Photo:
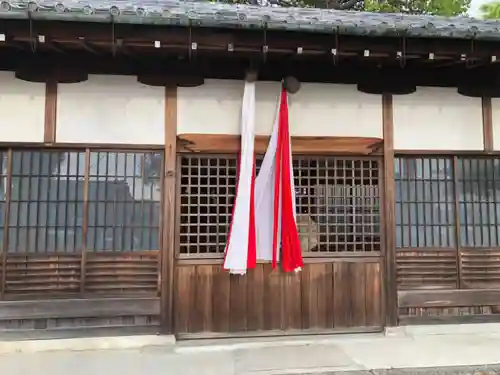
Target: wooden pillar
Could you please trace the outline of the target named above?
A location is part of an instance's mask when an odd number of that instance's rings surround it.
[[[398,309],[397,294],[395,243],[395,176],[394,172],[395,168],[394,152],[393,109],[393,99],[391,94],[382,94],[382,101],[383,128],[384,148],[384,180],[383,184],[384,188],[384,203],[382,212],[384,219],[384,224],[385,246],[384,253],[385,263],[384,282],[385,288],[386,326],[397,326]]]
[[[491,98],[487,97],[482,97],[482,108],[483,130],[483,137],[484,151],[494,151],[493,140],[493,134],[492,111],[492,102]]]
[[[56,133],[57,102],[57,83],[55,79],[51,78],[46,83],[45,111],[44,132],[44,143],[52,144],[55,143]]]
[[[4,299],[6,290],[6,282],[7,262],[8,246],[9,232],[8,227],[10,212],[10,205],[12,189],[12,185],[11,181],[12,177],[12,149],[9,149],[7,156],[7,174],[6,181],[7,183],[6,200],[4,207],[4,233],[2,247],[1,257],[0,280],[0,300]]]
[[[176,155],[177,121],[177,87],[168,85],[165,90],[165,133],[164,148],[165,154],[163,192],[163,204],[162,227],[163,231],[162,240],[161,267],[161,332],[165,334],[173,333],[173,303],[174,261],[175,253],[174,249],[175,245],[176,205]]]

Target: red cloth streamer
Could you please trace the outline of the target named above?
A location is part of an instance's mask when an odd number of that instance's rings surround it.
[[[273,270],[277,265],[277,253],[279,246],[279,242],[281,242],[281,262],[283,271],[288,272],[300,270],[303,266],[300,242],[298,232],[295,215],[294,195],[292,191],[293,187],[293,182],[291,154],[291,147],[288,114],[288,103],[286,90],[282,88],[279,111],[277,151],[275,161],[274,213],[273,228],[273,255],[272,262]],[[278,238],[280,232],[282,238]]]

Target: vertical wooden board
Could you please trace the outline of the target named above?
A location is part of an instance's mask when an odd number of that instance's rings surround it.
[[[214,319],[213,328],[215,332],[231,332],[231,327],[230,323],[231,319],[231,294],[230,290],[231,285],[230,274],[226,272],[219,266],[214,268],[213,279],[213,321]]]
[[[295,272],[284,275],[284,281],[283,289],[284,299],[283,312],[285,321],[284,325],[285,329],[302,329],[302,311],[301,278],[300,274]]]
[[[391,94],[383,94],[382,98],[384,153],[384,177],[383,184],[384,190],[382,210],[382,217],[384,229],[383,253],[385,260],[385,270],[384,274],[385,289],[386,321],[388,325],[393,326],[397,324],[397,287],[395,247],[395,167],[394,144],[393,107],[393,99]]]
[[[279,269],[273,271],[270,264],[264,264],[265,292],[265,317],[264,328],[268,330],[280,330],[284,328],[283,320],[282,316],[283,312],[282,305],[283,296],[282,289],[282,276]]]
[[[197,311],[197,320],[191,323],[196,325],[196,332],[213,332],[213,320],[212,299],[214,291],[213,288],[213,274],[215,270],[215,266],[211,265],[198,265],[196,268],[196,282],[195,307],[195,311]]]
[[[327,311],[326,321],[326,325],[329,330],[335,328],[335,303],[334,292],[335,288],[334,269],[334,264],[329,262],[328,267],[328,273],[325,279],[325,287],[327,291],[326,307]]]
[[[368,311],[373,310],[373,319],[372,326],[378,326],[382,327],[384,324],[384,318],[383,314],[384,310],[383,302],[384,300],[383,296],[382,275],[382,265],[379,263],[371,263],[368,269],[369,272],[368,275],[374,275],[366,278],[367,285],[370,285],[371,289],[370,293],[366,292],[369,297],[367,300],[367,306],[372,306]]]
[[[494,151],[493,136],[493,130],[492,107],[492,103],[491,98],[487,97],[482,97],[482,108],[483,130],[483,141],[484,151]]]
[[[46,82],[45,109],[44,132],[44,143],[48,143],[51,144],[56,142],[57,104],[57,82],[52,78]]]
[[[323,320],[323,327],[327,329],[333,328],[333,312],[332,305],[331,301],[333,300],[333,280],[332,276],[333,270],[333,263],[324,263],[324,273],[322,279],[322,287],[323,293],[319,297],[323,299],[321,305],[324,312],[322,320]]]
[[[247,296],[247,304],[248,308],[247,315],[247,327],[249,331],[264,330],[264,297],[265,293],[264,278],[264,264],[257,264],[256,268],[249,271],[248,275]]]
[[[230,326],[231,332],[242,332],[247,330],[247,275],[230,275]]]
[[[301,293],[302,299],[301,297],[302,309],[302,329],[309,329],[315,317],[311,316],[311,292],[310,294],[311,286],[310,275],[309,275],[311,264],[306,264],[303,269],[301,273]]]
[[[176,145],[177,135],[177,87],[165,87],[165,153],[163,189],[162,233],[161,280],[161,329],[163,333],[170,333],[172,329],[173,301],[174,280],[173,276],[175,251],[175,227],[177,223],[176,212],[176,176],[175,176],[177,161]]]
[[[365,269],[370,265],[367,263],[350,263],[350,279],[352,283],[352,322],[353,326],[361,327],[366,326],[366,299],[365,286],[366,282]]]
[[[352,310],[351,305],[351,280],[349,278],[349,262],[333,262],[334,282],[334,286],[335,288],[333,293],[334,303],[334,316],[335,328],[343,328],[351,326],[351,319],[350,319]]]
[[[311,322],[311,328],[326,328],[328,311],[327,310],[328,303],[327,298],[328,291],[326,279],[327,277],[327,270],[328,264],[323,263],[309,264],[310,290],[309,292],[311,297],[309,303]]]
[[[195,274],[195,270],[193,266],[178,266],[176,269],[176,278],[175,283],[176,287],[175,300],[175,333],[186,333],[190,332],[190,312],[193,306],[191,306],[191,299],[193,283],[193,279]]]

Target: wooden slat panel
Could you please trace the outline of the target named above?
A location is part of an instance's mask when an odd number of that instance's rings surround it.
[[[23,301],[4,301],[0,302],[0,320],[41,319],[68,318],[88,318],[101,317],[136,316],[160,315],[159,298],[101,298],[99,299],[66,299]]]
[[[435,250],[431,249],[415,250],[405,250],[396,251],[398,289],[438,288],[453,288],[457,287],[458,278],[457,267],[457,254],[456,250]]]
[[[5,295],[20,294],[37,294],[48,296],[56,294],[75,293],[79,291],[80,287],[80,254],[42,255],[14,255],[8,254],[5,272]]]
[[[296,136],[292,138],[292,151],[296,154],[305,154],[309,155],[320,154],[343,154],[366,155],[372,154],[381,148],[383,141],[379,138],[353,137],[314,137]],[[177,136],[177,147],[179,152],[229,153],[239,153],[241,145],[240,136],[236,135],[208,134],[181,134]],[[255,153],[264,154],[269,142],[269,136],[256,135],[255,140]]]
[[[474,290],[448,290],[404,291],[398,292],[399,307],[405,308],[446,307],[477,306],[500,305],[500,289],[494,290]]]
[[[158,289],[158,266],[159,258],[157,250],[135,254],[133,253],[123,254],[119,252],[101,253],[87,253],[86,261],[85,290],[88,292],[111,292],[109,291],[124,292],[131,291],[156,293]]]
[[[217,264],[184,264],[176,266],[175,321],[176,333],[184,334],[201,333],[224,333],[265,331],[332,330],[345,328],[374,327],[382,327],[382,294],[380,278],[381,265],[379,259],[372,259],[366,262],[336,261],[306,264],[302,272],[295,274],[285,274],[278,270],[272,270],[270,264],[257,263],[257,268],[249,271],[245,276],[229,275]]]
[[[468,288],[500,288],[500,249],[464,249],[461,251],[462,269],[462,279],[463,287]]]

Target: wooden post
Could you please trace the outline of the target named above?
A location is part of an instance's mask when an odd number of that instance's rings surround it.
[[[89,188],[90,160],[90,149],[87,148],[85,152],[84,182],[83,203],[83,216],[82,231],[83,235],[82,242],[81,263],[80,270],[80,292],[83,294],[86,288],[86,275],[87,253],[88,217],[89,195]]]
[[[56,137],[56,128],[57,106],[57,83],[54,79],[50,78],[46,84],[45,110],[44,133],[44,143],[48,143],[51,144],[55,143]]]
[[[162,239],[161,268],[161,332],[165,334],[173,333],[173,309],[174,257],[176,214],[176,164],[177,112],[177,86],[167,86],[165,90],[165,152],[163,194],[163,203],[162,228],[163,232]]]
[[[482,108],[483,130],[483,137],[484,151],[493,151],[494,147],[493,142],[493,134],[492,111],[492,103],[491,98],[487,97],[482,97]]]
[[[8,252],[8,248],[9,234],[8,227],[10,212],[10,205],[12,189],[12,149],[9,149],[7,156],[7,175],[4,181],[7,183],[6,200],[4,210],[4,232],[2,248],[1,257],[1,264],[0,273],[1,277],[0,282],[0,300],[4,299],[6,290],[7,257]]]
[[[395,242],[395,177],[394,172],[395,166],[394,153],[393,108],[393,99],[391,94],[382,94],[382,101],[383,128],[384,148],[384,200],[383,211],[384,221],[385,247],[384,251],[385,257],[385,289],[386,325],[391,326],[397,325],[398,310],[397,293]]]

